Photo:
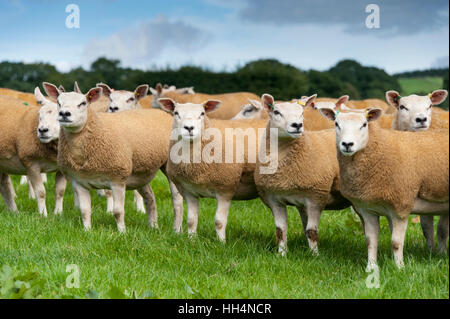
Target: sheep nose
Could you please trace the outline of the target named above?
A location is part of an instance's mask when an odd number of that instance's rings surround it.
[[[349,143],[345,142],[341,142],[342,146],[347,150],[348,150],[355,144],[352,142],[347,142]]]
[[[298,129],[302,128],[303,124],[301,123],[292,123],[291,126],[297,129]]]
[[[38,129],[39,133],[46,133],[50,130],[47,128],[40,128]]]
[[[71,115],[71,113],[67,111],[66,112],[60,111],[59,114],[61,117],[70,117]]]
[[[414,120],[418,123],[423,124],[427,121],[427,117],[418,117]]]
[[[194,128],[194,126],[184,126],[184,130],[185,128],[188,132],[192,132]]]

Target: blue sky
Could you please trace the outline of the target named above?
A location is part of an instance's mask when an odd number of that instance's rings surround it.
[[[218,0],[170,1],[102,0],[95,1],[17,0],[0,0],[0,60],[33,62],[40,61],[53,63],[63,72],[80,65],[86,68],[99,56],[121,59],[123,65],[143,69],[190,64],[205,66],[215,70],[232,70],[246,62],[261,58],[275,58],[303,69],[325,70],[341,59],[352,58],[364,64],[380,67],[391,73],[433,67],[448,67],[449,45],[449,9],[447,0],[286,0]],[[366,7],[370,2],[380,6],[380,29],[365,28]],[[66,29],[66,6],[72,3],[80,7],[80,29]]]

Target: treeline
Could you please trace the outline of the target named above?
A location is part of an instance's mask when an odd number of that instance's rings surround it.
[[[423,77],[439,77],[443,78],[447,75],[448,76],[449,69],[447,68],[436,68],[438,69],[433,69],[419,70],[413,71],[394,74],[395,78],[404,78]]]
[[[387,90],[392,90],[402,91],[397,78],[388,74],[384,70],[373,67],[366,67],[353,60],[345,60],[341,61],[327,71],[319,71],[313,70],[305,71],[288,64],[284,64],[272,59],[258,60],[247,64],[233,72],[216,72],[193,66],[185,66],[178,69],[140,70],[122,67],[119,60],[100,58],[91,64],[89,71],[82,68],[76,68],[66,73],[59,72],[53,65],[44,63],[34,63],[30,64],[5,62],[0,63],[0,86],[28,92],[32,92],[35,86],[40,84],[44,81],[62,85],[68,89],[73,87],[74,80],[78,82],[82,90],[86,90],[100,82],[108,83],[112,88],[132,90],[139,84],[146,83],[153,87],[158,83],[165,83],[179,87],[194,86],[197,92],[210,93],[221,93],[241,91],[249,91],[259,95],[269,92],[279,99],[287,99],[315,93],[323,97],[337,97],[344,94],[349,94],[352,99],[379,98],[383,99]]]

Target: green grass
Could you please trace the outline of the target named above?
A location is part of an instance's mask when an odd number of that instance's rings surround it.
[[[401,95],[418,94],[425,94],[433,91],[437,89],[441,89],[443,85],[443,79],[440,77],[422,77],[420,78],[399,78],[398,80],[402,88]]]
[[[298,213],[289,208],[288,256],[283,258],[276,254],[275,230],[270,211],[258,200],[233,203],[230,210],[226,245],[217,241],[214,228],[215,200],[201,199],[197,239],[187,238],[185,222],[183,236],[172,233],[173,215],[167,181],[160,172],[152,183],[157,199],[160,230],[149,229],[145,216],[134,209],[131,193],[127,194],[126,209],[127,234],[119,234],[113,217],[105,212],[105,199],[93,196],[92,230],[88,233],[83,230],[79,211],[74,209],[72,192],[69,186],[64,201],[65,210],[62,216],[39,217],[34,200],[27,199],[27,186],[18,186],[18,177],[13,179],[18,194],[17,201],[20,211],[18,215],[6,211],[4,203],[0,199],[0,265],[11,265],[19,275],[37,270],[36,275],[42,282],[38,297],[47,298],[57,297],[116,296],[121,293],[143,295],[150,291],[154,298],[449,298],[449,258],[435,253],[431,254],[426,251],[419,224],[409,224],[405,247],[406,269],[399,271],[393,261],[387,222],[383,219],[380,233],[379,258],[381,288],[368,290],[365,285],[366,246],[362,230],[349,211],[338,212],[324,211],[320,226],[319,257],[313,256],[309,251]],[[80,270],[81,285],[79,289],[65,287],[68,264],[77,264]],[[54,202],[52,191],[48,191],[47,204],[51,213]],[[47,189],[52,190],[54,180],[51,176]]]

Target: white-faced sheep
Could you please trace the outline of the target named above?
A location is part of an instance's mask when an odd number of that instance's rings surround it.
[[[262,143],[267,143],[265,148],[268,156],[276,156],[278,160],[278,169],[272,174],[261,173],[261,168],[266,165],[258,162],[255,172],[255,182],[262,200],[272,211],[275,222],[279,253],[283,255],[287,252],[287,218],[286,205],[293,205],[299,211],[310,248],[314,253],[318,253],[318,229],[321,212],[325,209],[345,209],[351,204],[339,194],[339,172],[333,130],[311,131],[305,131],[303,113],[304,108],[310,108],[316,96],[308,97],[304,103],[304,107],[297,102],[276,103],[271,95],[265,93],[262,97],[262,102],[270,117]],[[270,154],[268,146],[270,142],[272,132],[278,132],[278,148],[274,154]]]
[[[195,235],[198,221],[198,201],[200,197],[217,198],[217,207],[215,221],[217,236],[221,241],[225,241],[228,213],[231,201],[256,198],[258,196],[254,182],[253,173],[255,165],[258,145],[258,130],[265,127],[265,121],[259,120],[225,120],[209,119],[206,114],[212,114],[221,103],[215,100],[209,100],[200,104],[188,103],[178,103],[169,98],[164,98],[157,100],[163,109],[173,114],[173,131],[176,135],[171,141],[171,149],[167,169],[168,176],[174,182],[187,203],[188,233]],[[226,135],[236,133],[236,145],[232,145],[231,150],[227,146],[229,142],[233,144],[234,136],[226,138]],[[242,138],[242,144],[238,145],[237,139],[240,134]],[[178,159],[180,149],[185,152]],[[248,137],[246,143],[244,134]]]
[[[10,98],[0,97],[0,122],[2,126],[2,133],[0,137],[0,168],[3,184],[6,174],[27,175],[37,198],[38,210],[41,215],[48,216],[45,202],[46,193],[41,176],[41,172],[56,172],[55,193],[55,214],[61,213],[66,182],[64,177],[57,169],[57,148],[59,133],[59,124],[57,118],[57,105],[44,97],[37,87],[35,91],[36,100],[41,104],[41,108],[34,106],[26,106],[22,101]],[[18,210],[7,191],[2,191],[9,209]]]
[[[427,96],[411,95],[403,97],[396,91],[386,91],[386,99],[390,105],[396,109],[393,118],[392,128],[401,131],[421,131],[429,129],[448,129],[448,112],[442,111],[438,108],[433,107],[433,105],[438,105],[444,102],[448,94],[447,90],[436,90]],[[434,229],[433,216],[421,216],[420,220],[422,228],[426,241],[428,249],[432,250],[434,247]],[[438,228],[438,233],[443,228]],[[443,237],[439,233],[437,237]]]
[[[449,190],[449,131],[438,130],[419,132],[407,132],[381,129],[375,121],[382,115],[382,109],[375,108],[360,112],[353,111],[336,113],[333,109],[322,109],[321,113],[335,123],[336,141],[340,171],[340,189],[342,194],[351,201],[356,211],[362,217],[368,249],[368,269],[372,268],[376,265],[379,224],[379,216],[387,216],[390,225],[395,262],[398,267],[403,267],[403,248],[409,214],[438,215],[446,216],[447,223],[438,227],[447,228],[440,233],[448,236]],[[447,240],[439,237],[439,249],[444,252],[447,248]]]
[[[172,119],[169,115],[159,110],[127,110],[117,114],[103,113],[90,110],[89,105],[100,97],[102,88],[93,88],[85,95],[76,92],[62,93],[52,84],[44,83],[45,90],[49,96],[57,100],[59,115],[58,119],[61,127],[58,149],[58,166],[72,184],[77,195],[84,225],[86,230],[91,229],[91,204],[89,188],[111,189],[113,197],[113,211],[119,231],[125,231],[124,211],[125,189],[138,189],[144,200],[150,226],[157,227],[157,217],[156,204],[153,192],[149,184],[159,169],[165,165],[168,157],[168,149]],[[173,209],[182,211],[182,205]]]
[[[174,91],[168,91],[158,90],[153,96],[153,101],[152,103],[153,107],[160,107],[158,100],[159,98],[164,97],[170,98],[178,103],[187,103],[200,104],[208,100],[220,100],[222,103],[220,108],[209,114],[210,118],[227,120],[231,119],[239,113],[243,104],[247,103],[248,99],[258,99],[258,96],[252,93],[246,92],[242,92],[219,94],[213,95],[200,93],[190,94],[180,94]]]

